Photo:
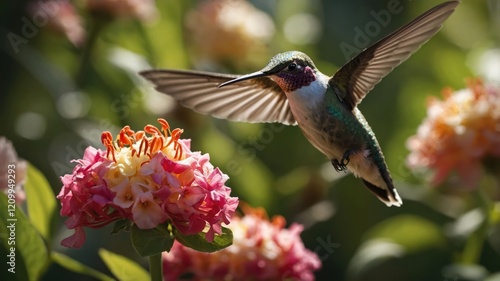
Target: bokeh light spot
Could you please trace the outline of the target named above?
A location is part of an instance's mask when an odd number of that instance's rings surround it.
[[[69,92],[64,94],[58,99],[57,104],[57,110],[63,117],[67,119],[71,119],[80,118],[86,116],[90,108],[91,103],[89,98],[87,94],[80,92]]]
[[[15,122],[15,130],[17,134],[27,139],[35,140],[41,138],[46,130],[46,122],[45,117],[38,113],[32,112],[27,112],[20,115]]]
[[[321,32],[321,24],[318,19],[314,15],[306,13],[301,13],[290,17],[286,21],[284,27],[284,34],[287,40],[292,43],[300,45],[309,44],[315,43],[320,38]]]

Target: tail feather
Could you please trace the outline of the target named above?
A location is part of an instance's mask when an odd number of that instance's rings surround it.
[[[364,179],[362,179],[366,187],[380,200],[388,206],[395,206],[400,207],[403,203],[399,195],[394,187],[390,178],[388,180],[385,176],[384,178],[385,182],[386,182],[387,186],[386,188],[377,186],[369,182]]]

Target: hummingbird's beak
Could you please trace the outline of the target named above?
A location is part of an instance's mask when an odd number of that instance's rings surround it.
[[[219,88],[235,83],[240,82],[246,80],[255,78],[270,75],[266,73],[261,71],[257,71],[257,72],[252,73],[240,76],[240,77],[234,79],[220,84],[218,87]]]

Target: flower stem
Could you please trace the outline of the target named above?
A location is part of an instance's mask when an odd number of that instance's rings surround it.
[[[153,67],[156,62],[157,64],[157,59],[155,51],[152,43],[141,21],[137,20],[133,20],[138,30],[138,32],[141,37],[141,39],[142,45],[147,54],[149,61],[153,63]]]
[[[88,38],[85,43],[79,66],[76,75],[76,83],[78,87],[82,87],[87,69],[91,59],[91,54],[93,50],[99,34],[105,25],[107,21],[100,18],[94,15],[91,29]]]
[[[162,268],[162,258],[161,253],[150,256],[149,257],[149,265],[150,271],[151,281],[162,281],[163,277]]]
[[[461,263],[466,264],[478,264],[480,259],[485,240],[486,240],[490,223],[490,215],[491,205],[487,196],[481,189],[478,189],[473,193],[479,207],[483,213],[484,218],[481,224],[475,232],[473,232],[467,240],[461,257]]]

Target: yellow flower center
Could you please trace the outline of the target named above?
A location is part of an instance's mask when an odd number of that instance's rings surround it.
[[[185,157],[182,146],[179,142],[182,130],[177,128],[171,131],[169,125],[165,119],[158,119],[162,129],[159,129],[151,125],[146,125],[143,131],[132,131],[129,126],[125,126],[120,132],[115,141],[110,132],[103,132],[101,139],[107,150],[106,157],[114,162],[109,165],[109,168],[104,177],[110,189],[117,193],[114,203],[124,208],[130,207],[142,193],[154,191],[158,189],[158,184],[148,177],[141,176],[140,170],[142,166],[150,161],[152,157],[160,151],[168,158],[172,160],[179,160]],[[147,207],[148,202],[142,202],[141,205]]]

